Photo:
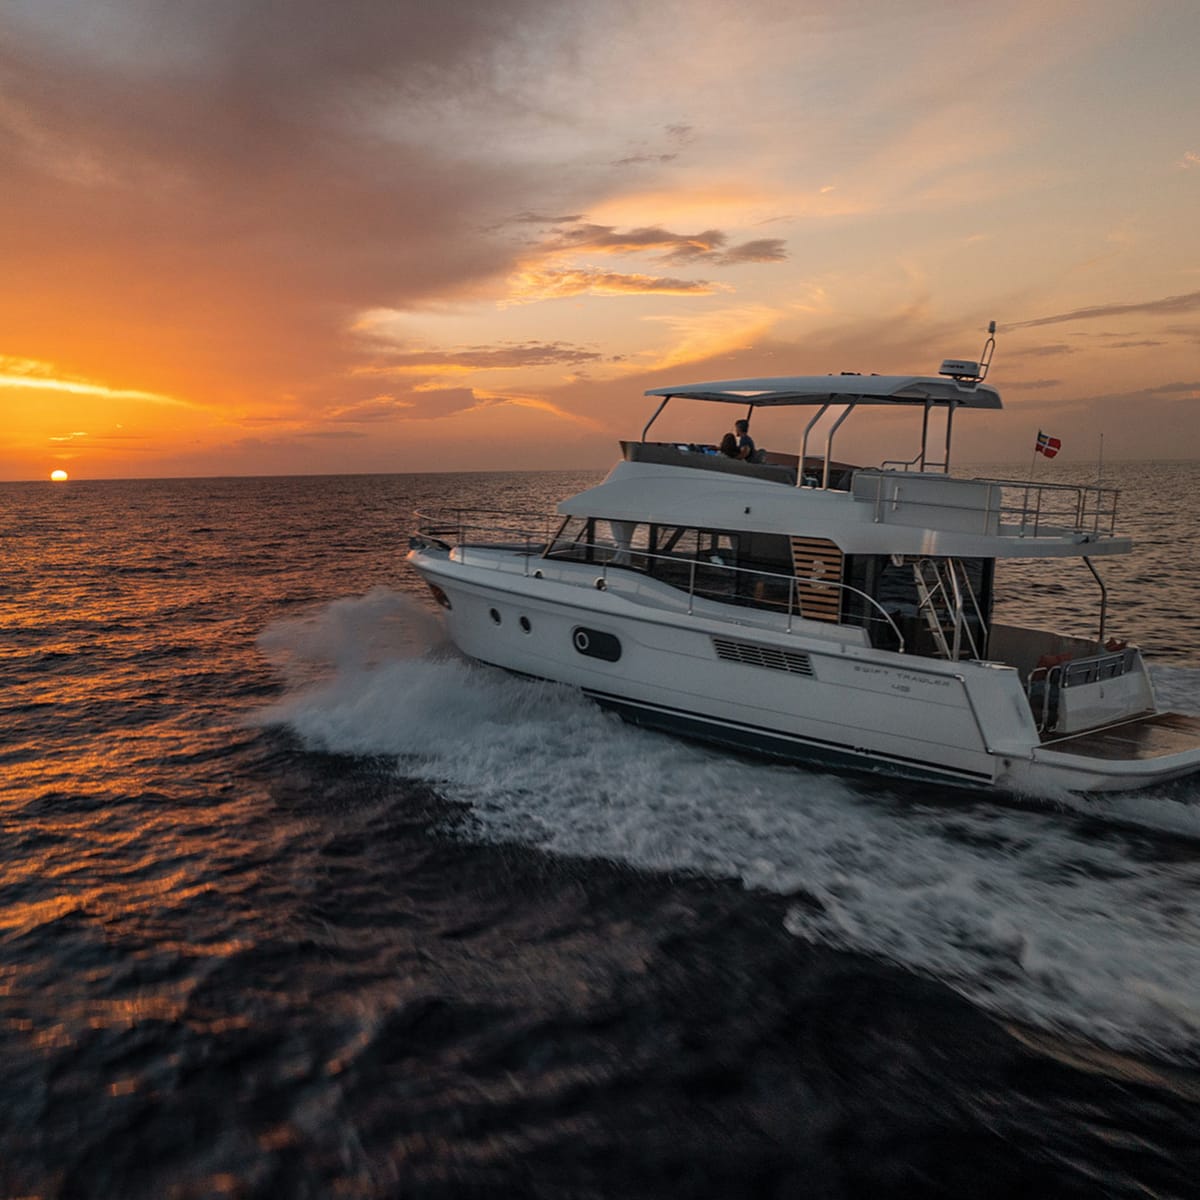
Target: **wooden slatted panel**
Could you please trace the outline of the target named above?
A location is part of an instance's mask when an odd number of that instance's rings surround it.
[[[817,582],[808,582],[812,579],[828,580],[832,583],[842,582],[843,560],[842,551],[829,539],[799,537],[793,536],[791,542],[794,570],[798,580],[797,591],[801,615],[806,618],[835,622],[839,620],[842,589]]]

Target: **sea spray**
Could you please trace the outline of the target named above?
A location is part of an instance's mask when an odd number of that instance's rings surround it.
[[[1200,862],[1142,862],[1135,834],[1114,826],[1103,839],[1090,832],[1093,815],[1124,815],[1117,799],[1105,810],[1083,807],[1084,820],[1065,810],[1016,809],[950,792],[857,782],[811,771],[756,762],[624,725],[567,687],[524,679],[470,663],[447,648],[434,617],[403,597],[377,591],[268,631],[262,643],[301,670],[263,720],[287,725],[314,749],[396,757],[401,773],[423,779],[472,809],[471,835],[487,841],[525,843],[562,855],[608,859],[651,870],[696,872],[799,898],[786,922],[793,935],[808,941],[868,953],[938,978],[1001,1015],[1187,1060],[1200,1030],[1200,1005],[1193,983],[1200,975],[1200,918],[1190,900],[1200,886]],[[1158,798],[1149,809],[1175,832],[1186,826],[1193,806]]]

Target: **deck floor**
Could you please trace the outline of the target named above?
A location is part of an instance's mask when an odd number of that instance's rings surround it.
[[[1200,748],[1200,717],[1176,713],[1158,713],[1097,731],[1087,731],[1042,742],[1044,747],[1068,753],[1106,759],[1150,759]]]

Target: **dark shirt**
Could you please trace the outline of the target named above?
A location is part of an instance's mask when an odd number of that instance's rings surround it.
[[[756,448],[753,439],[747,434],[743,434],[738,437],[738,448],[739,456],[748,461],[753,457]],[[744,449],[746,453],[742,453]]]

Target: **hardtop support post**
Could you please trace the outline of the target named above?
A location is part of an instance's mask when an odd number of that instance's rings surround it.
[[[641,442],[645,443],[647,434],[650,428],[661,413],[665,408],[667,404],[672,397],[667,395],[662,401],[644,428],[642,433]]]

